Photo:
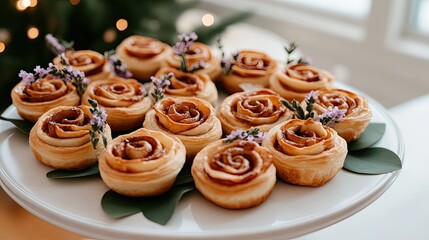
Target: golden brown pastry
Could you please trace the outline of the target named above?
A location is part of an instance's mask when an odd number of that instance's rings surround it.
[[[149,81],[151,76],[153,76],[160,68],[166,64],[165,62],[168,55],[172,53],[170,46],[156,39],[148,37],[138,35],[134,35],[125,39],[120,43],[116,49],[116,54],[132,73],[135,78],[141,81]]]
[[[233,94],[228,97],[223,101],[218,110],[217,116],[221,122],[223,130],[227,134],[231,133],[233,130],[242,129],[247,130],[254,127],[258,128],[262,132],[267,132],[275,125],[290,119],[293,117],[293,113],[284,106],[280,101],[282,98],[270,89],[262,89],[249,92],[241,92]]]
[[[111,70],[109,64],[103,55],[97,52],[90,50],[81,50],[75,51],[71,50],[64,53],[70,65],[73,69],[78,70],[84,73],[86,78],[87,78],[91,81],[105,79],[111,75]],[[61,63],[61,59],[58,55],[53,61],[54,64],[60,68],[66,67]]]
[[[74,86],[70,82],[66,82],[60,79],[56,79],[49,76],[38,80],[30,84],[25,84],[23,80],[14,87],[11,93],[11,97],[14,105],[17,109],[20,116],[24,119],[35,123],[39,117],[52,108],[59,106],[78,106],[80,102],[80,98]]]
[[[328,72],[324,70],[305,64],[291,64],[293,65],[288,65],[286,69],[279,69],[276,73],[272,75],[269,81],[271,89],[278,93],[284,98],[289,101],[291,101],[294,99],[298,101],[302,101],[311,90],[316,90],[324,88],[330,88],[333,83],[333,76]]]
[[[177,98],[166,97],[157,102],[147,114],[143,126],[146,128],[153,130],[161,131],[179,138],[186,147],[187,158],[189,159],[193,157],[204,147],[208,144],[221,138],[222,132],[221,122],[216,118],[213,107],[207,101],[194,97],[175,97]]]
[[[208,75],[212,81],[216,81],[221,73],[220,60],[221,62],[220,56],[215,55],[208,45],[198,42],[194,42],[193,44],[186,53],[185,56],[187,63],[187,68],[191,69],[193,64],[200,63],[202,59],[205,63],[204,69],[197,70],[196,73],[204,73]],[[167,57],[166,65],[164,66],[169,66],[178,69],[182,68],[181,67],[182,58],[178,55],[173,52]]]
[[[52,109],[42,115],[30,131],[29,140],[30,147],[36,159],[44,164],[57,169],[72,170],[77,170],[89,167],[97,162],[97,158],[104,147],[101,140],[97,145],[95,150],[90,140],[89,131],[91,127],[90,121],[92,117],[88,106],[60,106]],[[111,138],[111,132],[107,123],[104,128],[104,135],[109,141]]]
[[[170,73],[174,73],[173,77],[169,79],[171,84],[165,89],[164,96],[171,97],[195,97],[206,100],[214,106],[215,106],[218,100],[218,94],[217,89],[215,85],[211,80],[207,74],[203,73],[186,73],[174,68],[168,67],[163,67],[156,73],[155,77],[160,78],[164,75],[168,75]],[[149,95],[154,91],[154,87],[152,84],[149,90]]]
[[[270,194],[276,182],[276,170],[272,162],[272,155],[266,148],[260,147],[257,143],[241,140],[234,141],[231,143],[226,143],[222,140],[218,140],[208,145],[197,154],[193,162],[191,171],[196,186],[203,196],[215,204],[225,208],[234,209],[241,209],[253,207],[262,203]]]
[[[318,98],[317,98],[313,108],[318,114],[322,114],[329,107],[337,107],[341,110],[345,110],[347,111],[342,121],[335,124],[333,128],[342,137],[348,142],[356,141],[360,136],[370,122],[372,116],[372,112],[365,97],[359,95],[349,91],[341,89],[324,89],[316,92]]]
[[[131,133],[117,137],[110,142],[99,158],[99,167],[101,176],[105,184],[111,189],[121,194],[129,196],[150,196],[162,194],[170,189],[183,166],[185,162],[185,149],[182,143],[176,138],[161,132],[141,128]]]
[[[347,142],[337,134],[337,132],[331,128],[314,121],[311,118],[306,120],[294,119],[285,122],[276,126],[268,132],[268,138],[261,145],[270,150],[274,157],[274,164],[277,170],[277,174],[283,181],[298,185],[311,186],[320,186],[332,179],[343,166],[345,158],[347,154]]]
[[[113,131],[127,131],[141,127],[144,120],[145,114],[152,108],[152,100],[146,96],[146,92],[142,84],[133,79],[125,79],[118,77],[111,77],[107,79],[91,82],[88,86],[82,97],[82,104],[90,106],[88,99],[89,98],[96,100],[100,106],[105,108],[107,113],[107,122]]]
[[[266,89],[269,85],[269,79],[274,72],[277,68],[277,62],[265,53],[257,51],[251,50],[241,50],[238,58],[236,63],[234,63],[230,72],[228,75],[222,74],[222,83],[225,87],[226,91],[230,93],[241,92],[240,84],[251,84],[258,85]]]

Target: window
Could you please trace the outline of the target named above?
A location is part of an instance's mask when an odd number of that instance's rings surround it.
[[[416,0],[414,4],[413,9],[411,9],[410,26],[413,30],[421,33],[429,35],[429,0]]]

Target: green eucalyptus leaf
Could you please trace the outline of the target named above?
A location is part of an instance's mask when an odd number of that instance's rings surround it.
[[[176,178],[174,185],[174,186],[184,184],[193,182],[193,179],[191,173],[191,166],[190,164],[186,164],[182,169]]]
[[[141,212],[140,204],[141,198],[136,198],[124,196],[117,193],[112,190],[108,190],[102,197],[101,204],[102,208],[106,214],[113,218],[118,219],[116,218],[121,218],[135,214]]]
[[[161,225],[165,225],[169,220],[173,214],[178,202],[184,194],[196,188],[195,187],[194,183],[188,183],[186,184],[176,185],[173,187],[166,193],[160,196],[150,197],[143,199],[140,206],[146,218]]]
[[[360,138],[356,141],[348,144],[348,150],[350,151],[354,151],[364,149],[373,145],[381,139],[385,133],[386,125],[385,123],[370,123],[367,127],[365,131],[361,134]]]
[[[98,164],[96,164],[88,168],[81,170],[73,171],[63,170],[59,170],[59,169],[48,172],[46,175],[49,178],[56,179],[60,179],[77,178],[91,176],[98,175],[99,171]]]
[[[376,148],[367,148],[360,150],[348,152],[343,168],[349,171],[357,173],[366,174],[382,174],[398,170],[402,168],[402,161],[395,153],[388,149],[378,147]]]
[[[30,135],[29,134],[31,130],[34,125],[32,122],[20,119],[12,119],[1,116],[0,115],[0,120],[8,121],[9,122],[13,124],[22,132],[28,135]]]

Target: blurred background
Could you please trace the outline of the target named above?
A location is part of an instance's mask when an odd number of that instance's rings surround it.
[[[113,49],[125,38],[133,34],[152,36],[170,44],[174,42],[178,33],[196,31],[200,37],[200,41],[212,43],[221,32],[228,50],[240,48],[257,48],[265,51],[279,61],[284,61],[285,55],[282,46],[288,42],[295,41],[304,55],[313,59],[314,65],[331,71],[337,81],[351,85],[372,97],[388,108],[429,93],[429,0],[245,0],[108,0],[0,0],[0,93],[3,97],[0,106],[1,111],[11,104],[10,91],[19,80],[18,75],[20,68],[30,72],[36,65],[47,66],[54,56],[45,46],[44,36],[48,33],[65,40],[74,42],[75,49],[90,49],[102,52]],[[0,239],[28,239],[28,235],[35,239],[82,239],[82,237],[55,227],[26,212],[11,200],[0,190]]]

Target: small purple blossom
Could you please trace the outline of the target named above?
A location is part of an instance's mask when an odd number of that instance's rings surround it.
[[[90,105],[91,106],[90,111],[92,114],[92,118],[90,121],[90,123],[92,127],[89,131],[91,143],[92,143],[94,149],[96,149],[96,147],[100,139],[100,137],[99,136],[101,136],[102,141],[105,148],[107,144],[107,139],[104,135],[104,128],[107,123],[106,121],[107,119],[107,114],[105,109],[104,108],[100,108],[98,107],[98,103],[97,101],[92,99],[88,99],[88,101]],[[96,136],[96,133],[100,134]]]
[[[343,121],[343,118],[347,112],[347,110],[345,109],[339,109],[336,105],[335,107],[329,106],[324,113],[318,116],[317,121],[321,122],[322,124],[327,126],[332,127],[337,123]]]
[[[258,128],[252,128],[254,129],[246,130],[240,129],[232,131],[229,135],[227,135],[224,141],[225,142],[232,142],[236,140],[238,140],[253,141],[257,143],[261,143],[267,138],[267,134],[262,132],[260,132]]]
[[[314,102],[318,100],[318,96],[316,91],[312,90],[312,92],[311,90],[305,98],[305,100],[307,103],[311,102],[315,103]]]
[[[133,77],[133,75],[129,70],[125,64],[117,57],[114,50],[112,50],[104,53],[111,67],[113,68],[114,72],[115,75],[127,79]]]
[[[185,34],[183,33],[178,35],[178,40],[179,40],[173,47],[173,49],[176,55],[181,55],[186,54],[193,45],[193,44],[198,38],[197,34],[194,32],[193,32],[189,34]]]
[[[57,38],[56,38],[51,34],[47,34],[45,37],[45,39],[49,48],[56,54],[58,55],[64,52],[65,52],[66,48],[61,44]]]
[[[203,60],[198,61],[200,62],[196,62],[192,64],[191,69],[189,72],[193,73],[194,72],[205,68],[206,66],[206,62]]]
[[[33,73],[29,73],[23,70],[21,70],[19,74],[17,75],[21,78],[25,85],[28,85],[34,82],[35,81],[35,77],[34,77]]]
[[[151,94],[155,101],[156,102],[163,98],[164,96],[164,89],[170,85],[171,84],[170,80],[174,75],[171,71],[170,73],[166,75],[162,75],[161,78],[157,78],[153,76],[150,78],[155,88],[153,92]]]
[[[96,111],[94,111],[93,116],[93,117],[90,122],[91,124],[92,125],[98,127],[96,128],[100,128],[102,127],[106,124],[107,114],[105,109],[104,108],[100,108]]]
[[[240,52],[238,51],[232,53],[230,58],[223,58],[221,61],[221,67],[226,75],[230,75],[229,74],[232,69],[232,68],[235,64],[239,58],[240,56]],[[223,56],[226,54],[222,53],[222,57]]]
[[[50,72],[46,69],[42,68],[38,65],[39,66],[36,66],[33,70],[38,77],[38,78],[42,78],[48,75],[49,73]]]

